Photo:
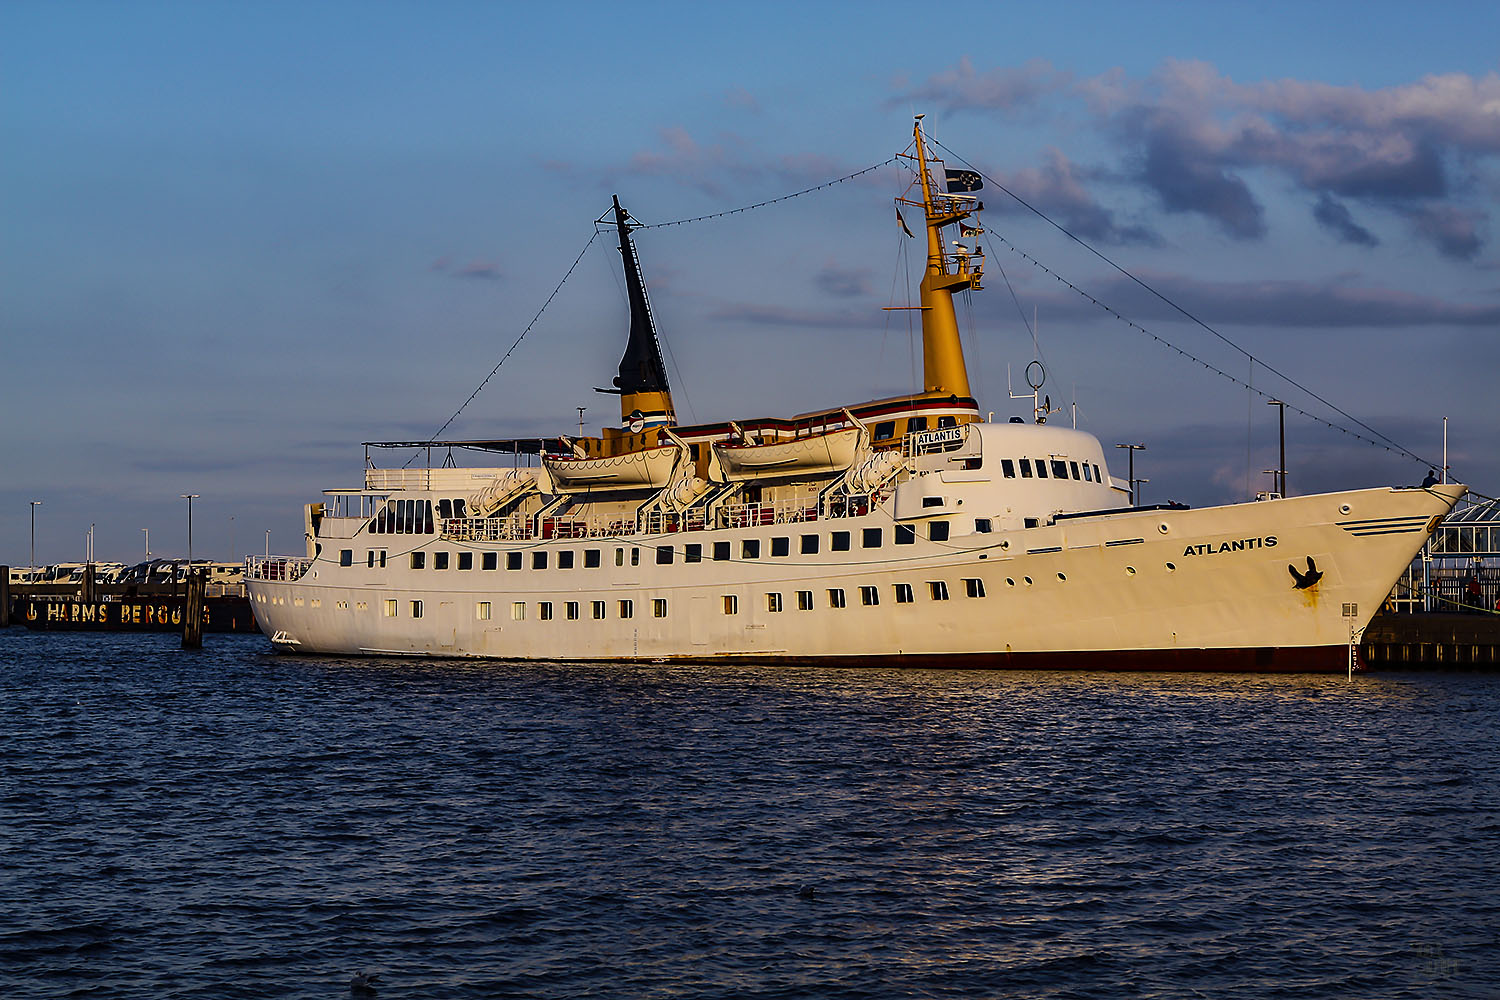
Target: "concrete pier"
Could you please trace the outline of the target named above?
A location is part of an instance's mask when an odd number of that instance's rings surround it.
[[[1379,614],[1366,630],[1361,645],[1361,657],[1367,668],[1373,671],[1427,670],[1490,671],[1500,669],[1500,614],[1488,613],[1463,614],[1417,613],[1417,614]]]

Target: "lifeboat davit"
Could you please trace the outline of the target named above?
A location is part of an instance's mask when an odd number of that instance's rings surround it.
[[[620,488],[661,488],[669,482],[680,452],[678,445],[667,445],[610,457],[586,458],[567,456],[542,456],[542,463],[551,477],[556,488],[561,491]]]
[[[731,480],[742,480],[790,475],[811,475],[840,472],[849,468],[858,452],[861,430],[857,426],[829,432],[787,440],[758,443],[719,442],[713,445],[725,474]]]

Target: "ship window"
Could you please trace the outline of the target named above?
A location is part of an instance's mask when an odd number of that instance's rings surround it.
[[[937,422],[937,428],[945,428],[957,426],[957,421],[955,416],[939,416]]]
[[[672,565],[674,552],[672,545],[661,545],[656,547],[656,556],[655,560],[657,565]]]
[[[1030,529],[1039,527],[1039,519],[1035,517],[1025,517],[1023,521],[1024,528]]]
[[[476,602],[476,620],[491,620],[491,602],[485,601],[481,602]]]
[[[699,460],[701,456],[700,445],[698,444],[693,444],[689,446],[690,456],[694,462]]]
[[[557,568],[562,569],[570,569],[574,568],[575,554],[574,550],[563,550],[558,552]]]
[[[388,599],[384,601],[384,616],[389,617],[394,617],[397,615],[398,603],[396,599]]]
[[[453,502],[454,517],[463,519],[466,515],[465,500],[461,498],[457,498]]]
[[[340,553],[339,565],[345,567],[352,566],[353,554],[353,549],[342,549]]]
[[[571,621],[575,621],[579,619],[580,615],[580,604],[576,601],[570,601],[566,603],[566,618]]]
[[[851,546],[851,535],[849,531],[835,531],[831,533],[831,551],[849,551]]]
[[[910,584],[902,583],[894,584],[895,599],[898,604],[912,603],[914,599],[913,591]]]
[[[445,519],[452,517],[451,506],[451,501],[448,499],[442,499],[438,501],[438,513],[440,518]]]
[[[915,525],[909,524],[899,524],[894,527],[894,541],[896,545],[907,545],[914,544],[916,536]]]
[[[805,534],[801,536],[800,545],[800,550],[802,554],[816,554],[819,550],[819,536],[816,534]]]
[[[633,617],[633,601],[627,599],[618,601],[619,609],[619,617],[622,619],[629,619]]]
[[[829,606],[833,608],[843,608],[846,606],[845,593],[843,589],[828,589]]]
[[[539,602],[538,607],[538,615],[539,619],[545,621],[552,620],[553,616],[553,606],[551,602]]]
[[[445,570],[449,568],[450,558],[450,553],[443,551],[434,553],[434,569],[439,570]]]
[[[1036,459],[1034,465],[1037,478],[1048,478],[1048,473],[1046,460]]]
[[[978,578],[965,578],[964,582],[968,598],[983,598],[985,594],[983,579]]]
[[[548,564],[548,552],[544,550],[533,551],[532,558],[532,568],[535,570],[543,570],[547,568]]]
[[[924,496],[921,501],[921,505],[923,509],[932,508],[938,508],[944,506],[944,499],[940,496]]]
[[[879,548],[882,544],[882,528],[863,528],[862,545],[865,548]]]
[[[1104,480],[1100,473],[1098,465],[1094,463],[1093,468],[1095,481],[1103,484]]]
[[[387,550],[377,550],[377,560],[379,568],[385,568],[387,564]]]
[[[411,616],[414,618],[421,618],[423,615],[423,602],[420,600],[413,600],[410,602],[411,610]]]
[[[421,501],[423,521],[422,532],[431,534],[435,532],[433,514],[433,505],[431,501]]]
[[[481,556],[481,569],[487,571],[492,571],[498,569],[498,553],[492,552],[484,552]]]
[[[419,570],[424,568],[425,564],[425,552],[419,551],[410,552],[410,568],[414,570]]]
[[[1067,463],[1062,460],[1052,460],[1051,466],[1053,477],[1059,479],[1068,479],[1068,474]]]
[[[928,420],[926,416],[914,417],[908,419],[907,429],[909,433],[923,431],[927,430]]]
[[[1081,481],[1081,475],[1078,461],[1071,461],[1069,464],[1072,479],[1076,481]]]
[[[947,541],[949,537],[950,523],[947,521],[934,521],[929,523],[929,539],[936,542]]]
[[[945,581],[930,581],[928,583],[932,599],[936,601],[945,601],[949,599],[949,592]]]
[[[615,553],[615,566],[624,566],[624,552],[623,548],[616,548]]]
[[[860,586],[862,605],[869,606],[879,606],[879,594],[878,589],[874,586]]]
[[[523,553],[515,551],[505,553],[507,554],[506,566],[507,570],[518,570],[522,569],[523,563]]]
[[[525,620],[525,612],[526,606],[525,602],[513,602],[511,616],[514,621],[521,621]]]
[[[653,600],[653,615],[657,618],[663,618],[667,617],[668,609],[667,599],[658,598]]]
[[[589,549],[584,551],[584,564],[585,568],[598,568],[601,563],[601,554],[600,550],[594,549]]]
[[[742,541],[742,559],[752,559],[759,558],[760,552],[760,541],[757,539],[746,539]]]
[[[782,536],[771,538],[771,555],[774,557],[784,557],[789,555],[790,547],[790,537]]]
[[[630,564],[633,566],[638,566],[640,561],[640,549],[634,546],[631,550]]]
[[[457,568],[461,571],[473,570],[473,553],[467,552],[463,552],[458,554]]]
[[[731,547],[730,543],[726,541],[715,541],[713,549],[713,557],[714,561],[725,561],[729,560]]]
[[[1084,481],[1093,482],[1093,477],[1089,464],[1085,462],[1082,466],[1083,477]]]
[[[738,613],[738,599],[736,595],[723,595],[723,610],[725,615],[733,615]]]
[[[975,533],[992,533],[992,520],[989,518],[975,518]]]
[[[375,554],[374,550],[367,550],[367,568],[373,568],[375,563]]]
[[[1019,463],[1021,478],[1033,478],[1033,474],[1030,459],[1022,458]]]
[[[702,561],[702,545],[699,543],[691,543],[684,546],[684,561],[688,563],[697,563]]]
[[[799,610],[807,611],[813,609],[813,595],[812,591],[797,591]]]
[[[895,421],[883,421],[876,424],[873,431],[873,440],[885,440],[894,437],[895,431]]]
[[[767,611],[775,613],[782,611],[782,595],[779,593],[766,593],[766,599]]]
[[[597,620],[605,619],[606,614],[606,602],[601,600],[592,601],[592,617]]]
[[[1004,478],[1016,478],[1015,464],[1013,459],[1001,459],[1001,467]]]

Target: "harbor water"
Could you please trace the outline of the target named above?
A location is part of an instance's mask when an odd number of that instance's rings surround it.
[[[1490,997],[1500,992],[1500,773],[1495,764],[1500,677],[1469,674],[1388,674],[1364,677],[1063,673],[429,662],[276,656],[262,636],[217,635],[190,653],[170,635],[0,631],[0,997],[348,998],[354,973],[375,974],[378,998],[559,997]]]

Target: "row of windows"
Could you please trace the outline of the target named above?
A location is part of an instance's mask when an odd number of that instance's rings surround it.
[[[1006,458],[1001,460],[1001,467],[1004,478],[1016,478],[1019,465],[1019,478],[1029,479],[1034,478],[1044,479],[1049,478],[1049,468],[1051,478],[1060,479],[1103,483],[1103,478],[1098,466],[1085,462],[1081,463],[1075,460],[1051,460],[1022,458],[1018,460]]]
[[[791,536],[778,536],[768,539],[742,539],[738,546],[738,558],[758,560],[766,550],[772,558],[789,557],[793,549]],[[703,543],[688,543],[681,546],[680,555],[684,563],[700,563],[707,555],[714,561],[728,561],[735,557],[735,544],[727,540],[713,542],[707,554]],[[575,550],[552,551],[537,549],[530,552],[531,569],[548,569],[554,555],[557,569],[572,569],[578,564]],[[436,570],[471,570],[475,568],[474,552],[432,552],[432,568]],[[860,548],[867,549],[883,547],[886,529],[871,527],[859,531]],[[917,536],[917,525],[897,523],[892,530],[892,539],[895,545],[915,544]],[[950,523],[944,519],[926,522],[926,538],[937,543],[950,538]],[[850,531],[835,531],[829,534],[829,551],[851,551],[855,534]],[[660,565],[672,565],[680,554],[677,546],[666,544],[655,547],[655,562]],[[819,554],[822,538],[817,534],[800,535],[798,550],[801,554]],[[511,550],[505,553],[506,570],[521,570],[527,565],[526,553]],[[587,549],[582,551],[584,568],[598,568],[602,562],[601,549]],[[498,570],[500,552],[479,553],[481,570]],[[386,567],[386,550],[367,550],[366,567]],[[428,553],[424,551],[409,552],[410,568],[427,569]],[[992,532],[992,519],[975,518],[975,529],[979,534]],[[353,565],[353,549],[342,549],[340,553],[340,566]],[[629,565],[640,565],[640,548],[632,547],[628,552]],[[616,566],[625,566],[627,549],[616,548],[614,560]]]
[[[908,583],[892,584],[894,600],[899,604],[913,603],[915,599],[914,587]],[[876,586],[868,585],[859,587],[860,603],[864,606],[878,606],[880,602],[880,590]],[[945,601],[950,598],[947,581],[928,581],[926,585],[931,599],[937,601]],[[967,596],[971,598],[985,598],[984,580],[978,578],[964,578],[962,582]],[[846,608],[847,604],[846,593],[842,588],[831,588],[826,591],[828,607],[836,609]],[[780,613],[785,605],[782,593],[771,592],[764,594],[767,612]],[[798,610],[813,610],[815,606],[815,596],[813,591],[804,590],[795,592]],[[726,615],[738,614],[738,598],[734,595],[723,595],[723,610]]]

